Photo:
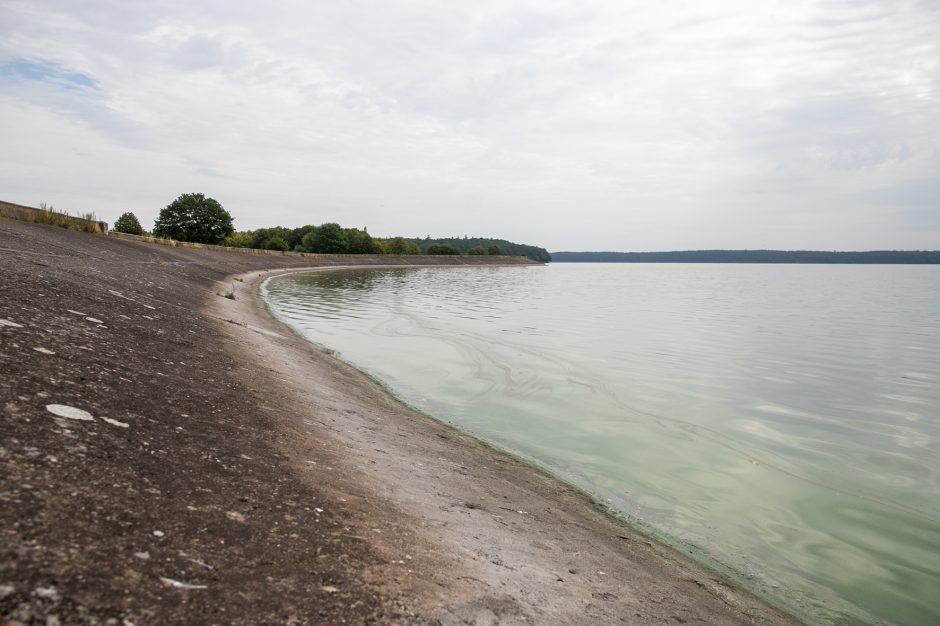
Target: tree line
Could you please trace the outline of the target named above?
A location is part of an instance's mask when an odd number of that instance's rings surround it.
[[[402,237],[384,238],[372,237],[366,229],[347,228],[333,222],[290,228],[278,226],[241,231],[235,230],[232,216],[219,202],[200,193],[183,194],[161,210],[152,232],[153,236],[184,241],[247,248],[332,254],[448,255],[525,255],[534,260],[545,262],[552,259],[544,248],[518,244],[500,239],[466,238],[432,239],[411,239]],[[139,235],[146,234],[134,213],[125,212],[115,222],[112,230]]]
[[[529,245],[519,244],[502,239],[471,237],[465,237],[412,239],[408,240],[419,246],[423,254],[430,254],[441,253],[433,252],[442,248],[452,250],[451,254],[500,254],[512,256],[526,256],[532,260],[545,263],[552,261],[552,256],[545,248]]]

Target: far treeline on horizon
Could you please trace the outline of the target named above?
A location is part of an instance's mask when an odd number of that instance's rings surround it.
[[[761,250],[689,250],[685,251],[644,252],[596,252],[586,251],[578,252],[562,251],[550,253],[554,262],[567,263],[740,263],[791,264],[940,264],[940,250],[907,251],[893,250],[859,251]]]

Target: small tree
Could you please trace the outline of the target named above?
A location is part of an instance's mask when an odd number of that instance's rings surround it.
[[[481,246],[476,246],[468,250],[467,255],[487,255],[486,250]]]
[[[143,235],[144,233],[142,226],[136,216],[131,212],[125,212],[117,218],[114,224],[113,231],[135,235]]]
[[[153,231],[155,236],[183,241],[211,244],[217,244],[234,232],[232,216],[225,210],[219,202],[200,193],[183,194],[161,210]]]
[[[488,255],[495,256],[497,256],[501,254],[501,250],[500,250],[499,246],[494,244],[494,245],[489,246],[488,251]]]

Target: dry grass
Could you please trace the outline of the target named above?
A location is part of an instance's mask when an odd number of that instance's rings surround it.
[[[102,230],[98,223],[97,217],[94,212],[88,212],[75,216],[71,216],[66,212],[55,209],[53,205],[40,202],[39,206],[40,212],[34,217],[33,222],[38,223],[45,224],[89,233],[100,234]]]

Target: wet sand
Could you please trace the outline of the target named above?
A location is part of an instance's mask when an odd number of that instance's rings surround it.
[[[298,337],[268,314],[256,288],[276,265],[300,267],[304,259],[239,255],[122,241],[0,219],[0,318],[13,323],[0,328],[4,438],[1,447],[4,540],[0,557],[0,618],[25,623],[149,623],[410,623],[429,624],[792,623],[790,619],[673,550],[651,542],[599,513],[582,494],[400,403],[369,378]],[[91,422],[51,415],[47,404],[64,404],[90,412]],[[219,297],[234,286],[235,300]]]

